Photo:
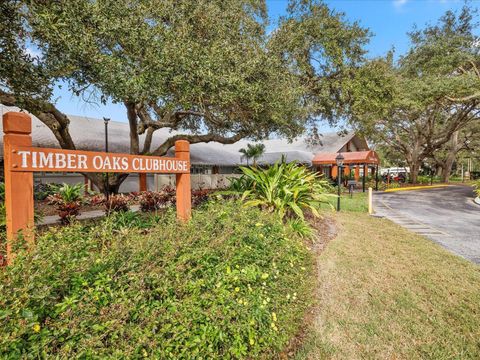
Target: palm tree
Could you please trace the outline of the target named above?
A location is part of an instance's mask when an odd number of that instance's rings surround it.
[[[258,144],[247,144],[247,148],[243,148],[238,151],[244,155],[241,156],[241,160],[246,159],[247,161],[247,167],[249,164],[249,159],[253,159],[253,166],[256,167],[256,161],[264,154],[265,150],[265,145],[260,143]]]

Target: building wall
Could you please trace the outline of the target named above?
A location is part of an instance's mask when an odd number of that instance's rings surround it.
[[[224,174],[192,174],[191,179],[192,189],[218,189],[227,187],[230,182],[229,178],[239,177],[239,174]],[[65,183],[73,185],[79,183],[84,184],[84,175],[73,173],[34,173],[34,184],[45,183],[56,183],[60,184]],[[175,175],[163,174],[147,174],[147,189],[151,191],[159,190],[166,186],[175,186]],[[120,187],[120,192],[124,193],[131,192],[135,192],[139,191],[139,179],[138,174],[130,174]]]

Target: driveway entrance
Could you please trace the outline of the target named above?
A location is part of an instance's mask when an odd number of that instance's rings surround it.
[[[450,186],[442,188],[412,191],[404,191],[374,194],[374,207],[376,214],[383,216],[414,232],[422,235],[438,243],[450,251],[480,265],[480,206],[473,203],[473,188],[468,186]]]

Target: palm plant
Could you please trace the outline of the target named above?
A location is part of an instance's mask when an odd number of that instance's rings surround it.
[[[247,163],[247,167],[249,164],[249,160],[253,158],[253,166],[256,167],[256,161],[264,154],[265,150],[265,145],[260,143],[258,144],[247,144],[247,148],[242,148],[238,151],[244,155],[241,156],[241,160],[246,159]]]
[[[258,206],[267,211],[276,213],[282,219],[296,217],[304,221],[304,212],[309,211],[315,216],[320,216],[318,209],[321,203],[329,204],[329,197],[335,196],[330,193],[330,186],[326,180],[321,179],[319,175],[294,162],[288,163],[283,160],[266,169],[242,167],[243,176],[239,179],[234,181],[229,191],[222,193],[239,194],[245,206]]]

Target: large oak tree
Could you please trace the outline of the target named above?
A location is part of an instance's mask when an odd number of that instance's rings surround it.
[[[33,113],[53,131],[62,149],[76,149],[69,132],[69,118],[56,108],[52,98],[52,87],[59,81],[65,82],[73,93],[97,101],[112,101],[124,105],[130,128],[130,153],[164,155],[178,139],[186,139],[193,143],[215,141],[227,144],[246,137],[256,141],[274,134],[288,138],[297,136],[321,117],[331,119],[348,111],[352,96],[351,85],[361,73],[359,69],[364,60],[364,45],[368,39],[368,32],[357,25],[346,22],[342,14],[333,13],[325,4],[315,1],[291,1],[287,16],[281,20],[275,31],[267,34],[266,6],[264,0],[81,0],[68,2],[8,0],[2,4],[2,31],[0,98],[1,104],[18,106]],[[155,131],[163,128],[174,129],[175,133],[156,148],[150,147]],[[110,189],[116,191],[126,174],[110,177]],[[41,56],[34,58],[26,54],[29,46],[34,46],[41,51]],[[102,189],[103,182],[98,174],[86,174]],[[139,139],[145,133],[143,144]]]
[[[372,139],[381,144],[387,145],[402,155],[410,168],[412,182],[416,182],[417,176],[423,161],[442,149],[453,139],[458,132],[473,122],[478,122],[480,118],[480,101],[479,42],[474,30],[475,23],[472,9],[466,7],[458,14],[448,11],[436,24],[427,26],[423,29],[416,29],[410,33],[411,49],[395,63],[391,58],[383,60],[379,59],[375,61],[389,95],[383,105],[376,109],[358,108],[352,122],[357,128],[371,135]]]

